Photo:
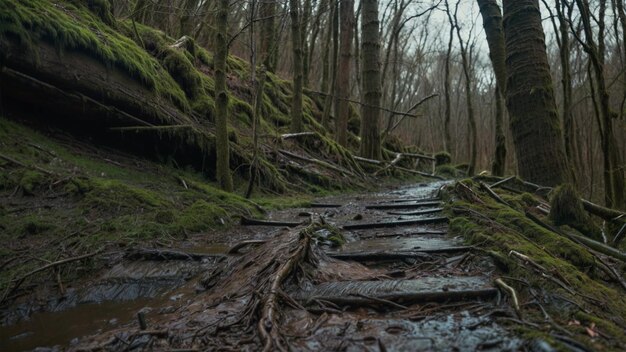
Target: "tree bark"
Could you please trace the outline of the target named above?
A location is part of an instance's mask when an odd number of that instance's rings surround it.
[[[347,130],[350,110],[349,109],[349,103],[346,99],[350,98],[351,55],[352,36],[354,24],[353,22],[354,16],[354,0],[343,0],[340,4],[340,21],[341,25],[340,44],[340,57],[339,68],[337,74],[337,94],[339,98],[337,112],[335,118],[336,141],[343,146],[347,146]]]
[[[508,77],[506,87],[507,105],[520,176],[528,181],[549,186],[554,186],[569,181],[568,164],[563,145],[553,88],[545,45],[545,38],[541,22],[541,15],[537,0],[504,0],[504,28],[507,57],[506,68]]]
[[[259,5],[259,13],[262,20],[260,35],[260,46],[261,56],[263,59],[263,64],[268,72],[275,72],[276,56],[275,39],[275,20],[274,18],[276,10],[276,0],[262,0]]]
[[[229,164],[230,155],[228,141],[228,110],[229,98],[226,89],[226,64],[228,53],[228,22],[229,0],[220,0],[216,14],[216,24],[214,66],[215,76],[215,98],[216,120],[216,176],[221,188],[228,192],[232,192],[233,186]]]
[[[503,127],[504,123],[504,95],[506,91],[506,54],[501,10],[496,0],[477,0],[483,20],[484,27],[490,52],[490,57],[496,79],[496,86],[495,95],[496,105],[495,128],[495,151],[494,160],[492,166],[492,174],[496,176],[504,176],[506,161],[506,141]]]
[[[445,149],[448,153],[452,153],[452,141],[450,128],[451,120],[451,111],[452,107],[451,100],[451,92],[450,69],[450,61],[452,50],[454,35],[454,26],[450,26],[449,37],[448,45],[445,58],[444,88],[445,106],[444,134]]]
[[[363,100],[370,105],[362,107],[361,140],[360,153],[362,157],[379,160],[381,157],[381,151],[379,127],[380,110],[376,107],[370,106],[380,106],[381,98],[380,57],[380,38],[378,12],[378,0],[362,0],[362,18],[361,22],[362,40],[361,46],[362,50],[362,61]]]
[[[290,12],[292,33],[291,34],[292,40],[293,62],[293,93],[291,115],[291,132],[295,133],[302,132],[303,128],[302,99],[303,72],[302,63],[302,49],[300,41],[299,9],[298,8],[298,0],[290,0]]]

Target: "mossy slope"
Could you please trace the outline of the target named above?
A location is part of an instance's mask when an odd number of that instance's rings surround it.
[[[534,222],[525,215],[526,210],[542,216],[535,208],[542,200],[526,193],[520,195],[498,190],[500,196],[511,205],[510,207],[497,202],[470,180],[465,180],[455,188],[453,193],[455,200],[446,208],[451,217],[450,228],[452,235],[462,235],[469,244],[477,246],[491,255],[498,265],[499,275],[518,292],[525,322],[532,323],[516,327],[530,338],[539,337],[565,349],[563,334],[594,350],[622,350],[626,344],[626,304],[625,291],[607,275],[600,260],[585,247],[547,229]],[[624,272],[624,263],[614,262],[620,274]],[[525,261],[518,253],[530,259]],[[533,263],[542,267],[538,269]]]

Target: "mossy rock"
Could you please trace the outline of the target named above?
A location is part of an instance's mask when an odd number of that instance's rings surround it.
[[[210,204],[203,200],[199,200],[183,211],[181,213],[176,222],[176,225],[187,231],[194,232],[198,232],[206,230],[217,225],[221,225],[222,221],[226,221],[228,215],[224,209],[214,204]]]
[[[439,152],[434,155],[435,159],[436,166],[448,165],[452,161],[450,153],[444,151],[440,151],[442,152]]]
[[[46,177],[41,172],[26,170],[22,175],[19,182],[19,185],[22,189],[26,195],[34,195],[36,189],[42,187],[45,182]]]
[[[550,220],[557,226],[567,225],[596,240],[602,241],[602,238],[599,227],[595,226],[591,218],[584,209],[581,199],[579,195],[571,184],[565,184],[556,188],[553,192],[551,198],[551,208],[549,216]]]
[[[436,167],[436,171],[435,173],[440,176],[452,178],[456,178],[458,175],[458,170],[454,167],[453,166],[448,164],[443,164],[445,165],[440,165]]]

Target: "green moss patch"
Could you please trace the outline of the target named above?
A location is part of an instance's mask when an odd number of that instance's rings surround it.
[[[559,346],[558,339],[554,339],[554,334],[560,334],[554,324],[570,332],[575,340],[592,349],[621,350],[626,344],[626,322],[621,317],[626,316],[626,301],[623,289],[608,276],[597,258],[587,248],[541,226],[526,216],[525,212],[534,212],[534,206],[542,201],[527,193],[519,195],[497,190],[500,196],[513,206],[499,204],[472,182],[462,181],[465,186],[456,186],[455,195],[460,198],[447,206],[447,211],[451,218],[450,225],[450,234],[463,236],[468,244],[475,245],[492,257],[498,269],[497,275],[501,277],[519,293],[524,319],[537,324],[538,328],[517,327],[528,338],[539,337],[553,341]],[[609,338],[592,338],[584,329],[592,324]],[[544,314],[536,304],[523,305],[530,302],[539,302],[555,323],[545,325]],[[624,272],[625,264],[616,262],[618,272]],[[574,320],[579,321],[583,326],[571,324]]]

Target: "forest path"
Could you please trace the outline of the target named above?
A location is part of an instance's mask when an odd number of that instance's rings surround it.
[[[293,208],[270,213],[267,222],[236,226],[228,231],[195,236],[178,248],[133,248],[100,275],[63,297],[48,302],[49,312],[34,314],[30,320],[0,329],[0,336],[9,338],[0,343],[5,350],[16,350],[60,344],[66,346],[73,339],[70,349],[104,347],[114,350],[136,345],[147,350],[163,348],[214,348],[231,345],[257,350],[261,341],[254,328],[259,307],[269,300],[268,280],[297,254],[289,251],[299,247],[297,235],[306,224],[288,230],[284,226],[319,219],[328,225],[310,234],[309,260],[300,262],[280,291],[279,316],[274,330],[277,342],[294,350],[328,351],[333,350],[362,351],[446,350],[453,351],[494,350],[516,350],[523,343],[496,323],[493,316],[511,309],[500,305],[500,293],[493,285],[493,264],[487,256],[463,244],[462,239],[448,237],[447,220],[443,213],[439,190],[449,182],[439,181],[400,187],[395,190],[321,199],[306,208]],[[138,333],[137,314],[138,310],[154,335]],[[228,254],[238,243],[242,246],[234,254]],[[201,331],[205,336],[199,340],[194,337]],[[338,241],[338,230],[344,239]]]

